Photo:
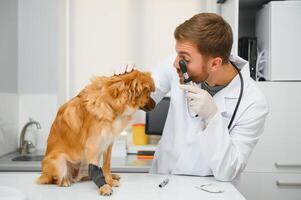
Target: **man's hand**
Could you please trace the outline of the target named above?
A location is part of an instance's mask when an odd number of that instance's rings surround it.
[[[210,94],[206,91],[202,89],[197,86],[191,85],[186,85],[180,84],[180,88],[187,91],[188,93],[187,92],[188,103],[191,110],[192,111],[196,113],[208,124],[211,118],[216,114],[218,110],[216,104]]]
[[[114,75],[122,75],[126,73],[128,73],[136,69],[135,65],[134,64],[129,62],[129,63],[126,64],[116,68],[115,70],[114,68]]]

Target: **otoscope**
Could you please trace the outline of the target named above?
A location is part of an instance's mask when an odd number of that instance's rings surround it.
[[[182,58],[179,62],[180,69],[183,75],[184,79],[184,84],[189,85],[194,85],[194,83],[191,78],[188,74],[187,71],[186,63]],[[199,116],[191,111],[190,110],[188,106],[188,111],[191,117],[197,117]]]
[[[184,83],[188,85],[193,85],[193,83],[191,77],[190,78],[187,72],[186,62],[184,60],[180,60],[179,63],[180,69],[183,75],[184,79]]]

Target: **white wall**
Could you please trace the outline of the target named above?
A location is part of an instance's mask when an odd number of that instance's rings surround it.
[[[138,66],[144,66],[146,70],[149,69],[175,51],[174,31],[177,26],[198,13],[206,11],[206,4],[205,0],[163,0],[165,1],[157,0],[145,0],[140,2],[140,7],[137,7],[133,12],[135,15],[133,19],[136,24],[132,24],[134,38],[132,41],[131,45],[133,45],[132,49],[135,61]],[[138,0],[134,2],[140,1]]]
[[[87,1],[75,0],[70,2],[70,51],[70,97],[75,95],[88,83],[90,78],[94,75],[109,75],[111,67],[118,65],[120,62],[129,58],[130,54],[128,47],[130,43],[129,38],[129,18],[127,17],[130,12],[130,5],[129,1],[118,0],[108,1],[89,0]]]
[[[173,34],[175,27],[195,14],[206,10],[206,0],[127,0],[129,1],[117,0],[106,1],[90,0],[84,1],[78,0],[70,1],[70,97],[75,95],[88,83],[90,78],[95,75],[111,75],[115,66],[119,66],[127,61],[133,61],[141,70],[149,70],[163,59],[174,52],[174,39]],[[144,122],[144,113],[138,113],[135,118],[134,122]]]
[[[105,1],[93,0],[82,1],[78,0],[69,1],[53,0],[2,0],[0,8],[0,24],[1,28],[0,39],[1,43],[0,50],[1,55],[8,53],[5,57],[0,57],[0,75],[1,79],[0,92],[1,101],[0,118],[5,118],[4,124],[9,112],[14,113],[14,136],[12,140],[14,144],[11,149],[15,149],[21,129],[30,117],[42,124],[42,130],[34,131],[38,139],[38,147],[43,148],[45,144],[52,121],[56,113],[58,106],[67,99],[63,96],[71,97],[79,92],[88,82],[93,75],[110,75],[114,67],[128,61],[134,61],[142,70],[148,70],[162,59],[174,52],[174,45],[173,32],[176,26],[195,14],[206,10],[206,0],[130,0],[126,1],[118,0]],[[2,91],[14,93],[7,96],[1,95]],[[69,10],[65,10],[65,2],[70,2]],[[143,114],[136,119],[144,121]],[[2,142],[8,140],[0,134]],[[70,60],[70,66],[66,67],[67,60]],[[65,44],[70,44],[66,50]],[[70,89],[70,94],[65,93]],[[0,132],[4,129],[2,125]],[[64,31],[70,27],[67,32]],[[10,67],[1,67],[10,65]],[[70,88],[66,88],[69,84]]]
[[[88,83],[90,78],[94,75],[110,75],[114,68],[127,61],[132,61],[137,64],[140,68],[147,70],[165,57],[174,52],[174,46],[173,31],[177,25],[197,13],[205,10],[205,1],[195,0],[166,0],[162,1],[158,0],[131,0],[127,1],[119,0],[106,1],[90,0],[87,1],[75,0],[70,2],[70,90],[71,96],[75,95]]]

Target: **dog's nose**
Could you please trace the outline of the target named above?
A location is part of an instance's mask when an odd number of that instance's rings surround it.
[[[147,112],[153,110],[154,109],[156,104],[154,100],[150,97],[148,101],[145,105],[145,106],[139,108],[142,110]]]

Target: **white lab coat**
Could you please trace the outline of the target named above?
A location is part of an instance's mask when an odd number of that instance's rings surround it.
[[[226,181],[231,181],[245,168],[248,159],[259,138],[263,131],[265,119],[268,113],[268,108],[266,99],[254,81],[250,77],[248,62],[236,56],[231,55],[230,59],[241,71],[244,81],[244,90],[240,105],[230,131],[230,135],[227,128],[239,96],[240,86],[240,79],[238,75],[223,89],[214,95],[214,100],[218,108],[218,112],[205,127],[200,117],[192,118],[189,114],[184,91],[179,86],[179,78],[173,66],[174,56],[170,57],[158,66],[153,72],[153,77],[156,86],[156,90],[152,95],[153,99],[158,103],[169,91],[171,99],[167,118],[162,137],[155,154],[150,173],[176,174],[180,174],[204,176],[213,175],[217,180]]]

